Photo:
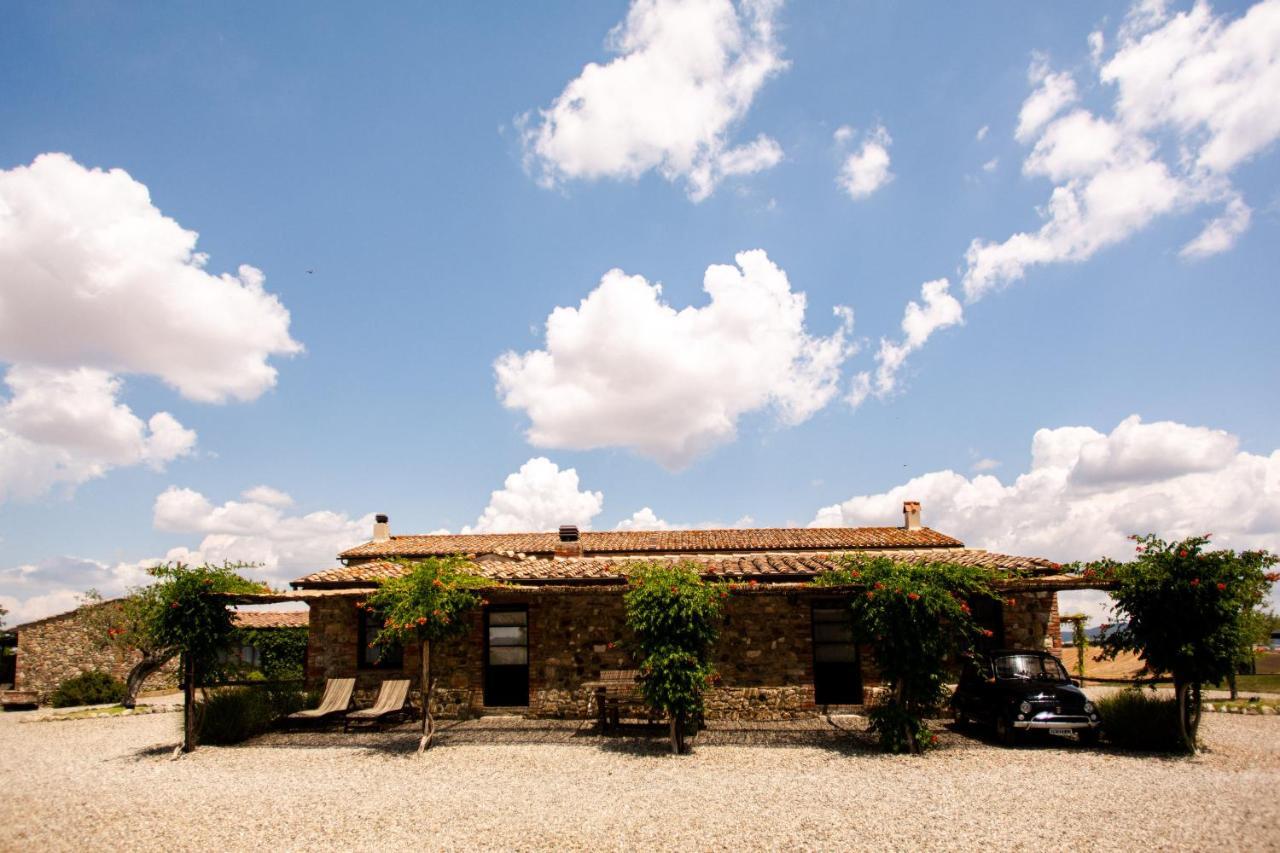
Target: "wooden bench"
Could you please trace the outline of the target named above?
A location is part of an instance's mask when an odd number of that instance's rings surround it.
[[[640,692],[638,678],[639,670],[629,669],[627,670],[602,670],[598,681],[594,682],[598,722],[602,731],[608,731],[620,725],[621,711],[624,706],[633,709],[641,709],[645,718],[651,723],[654,719],[652,711],[646,705]]]

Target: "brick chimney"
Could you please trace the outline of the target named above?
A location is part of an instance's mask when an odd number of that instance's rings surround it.
[[[389,517],[384,514],[377,514],[375,517],[375,523],[373,529],[373,542],[386,542],[390,540]]]
[[[903,503],[904,523],[905,530],[918,530],[922,528],[921,519],[921,506],[919,502],[915,501],[907,501]]]
[[[555,557],[582,557],[582,548],[579,531],[576,525],[562,525],[559,529],[559,539],[555,549]]]

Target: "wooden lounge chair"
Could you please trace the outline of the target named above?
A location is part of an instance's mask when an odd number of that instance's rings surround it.
[[[324,694],[318,708],[299,711],[289,715],[286,719],[286,723],[308,723],[321,721],[346,712],[350,704],[355,683],[355,678],[331,678],[327,680]]]
[[[377,728],[394,717],[403,718],[406,713],[406,703],[410,682],[407,678],[382,681],[376,701],[370,708],[354,711],[346,715],[344,722],[344,731],[350,731],[353,724],[367,724]]]

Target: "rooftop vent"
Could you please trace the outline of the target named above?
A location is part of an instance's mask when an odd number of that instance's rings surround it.
[[[579,528],[575,525],[563,525],[559,527],[559,537],[561,542],[575,542],[579,541]]]
[[[389,517],[385,514],[377,514],[375,517],[375,522],[373,530],[373,541],[378,542],[385,542],[390,540]]]

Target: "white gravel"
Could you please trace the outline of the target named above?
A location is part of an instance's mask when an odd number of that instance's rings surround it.
[[[361,848],[669,849],[814,848],[1057,850],[1071,848],[1280,850],[1280,718],[1209,715],[1202,726],[1210,751],[1191,759],[1118,754],[1069,744],[1003,749],[961,734],[944,732],[943,748],[922,759],[879,755],[855,717],[811,724],[744,725],[706,733],[692,756],[671,757],[656,738],[599,738],[575,724],[490,718],[444,729],[440,744],[421,760],[413,756],[413,733],[272,735],[240,748],[205,747],[176,761],[169,758],[181,724],[179,714],[21,724],[22,714],[0,714],[0,845],[1,849],[246,849],[317,850]]]

